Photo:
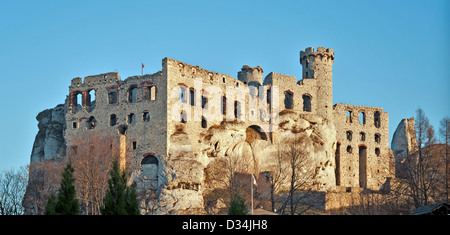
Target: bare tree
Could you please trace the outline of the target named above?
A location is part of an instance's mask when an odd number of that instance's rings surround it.
[[[271,168],[270,173],[268,176],[269,180],[268,178],[270,189],[270,195],[271,207],[272,211],[275,211],[276,204],[278,201],[279,197],[278,193],[283,183],[287,178],[287,175],[283,168],[284,159],[282,158],[284,157],[281,148],[277,148],[277,152],[273,157],[273,161],[274,163]]]
[[[410,196],[413,200],[416,208],[430,204],[430,197],[435,193],[436,187],[436,183],[438,180],[438,167],[439,163],[433,156],[431,146],[436,143],[433,127],[430,124],[422,109],[418,108],[415,125],[418,149],[416,153],[408,156],[406,165],[407,177],[407,182],[410,187]]]
[[[219,199],[227,203],[228,203],[235,194],[238,194],[246,198],[247,202],[250,197],[250,181],[249,174],[259,171],[255,167],[254,157],[252,153],[240,150],[242,150],[247,147],[251,148],[246,141],[236,145],[228,150],[223,157],[218,158],[211,163],[206,170],[207,179],[206,180],[212,189],[208,196],[208,201],[216,201]]]
[[[286,169],[289,188],[288,196],[281,209],[281,213],[285,213],[286,205],[290,204],[290,209],[289,213],[292,215],[297,214],[302,214],[311,207],[311,205],[301,208],[301,203],[312,189],[312,186],[314,174],[313,163],[309,156],[309,152],[307,150],[307,145],[309,140],[306,136],[298,134],[300,135],[292,139],[286,141],[280,146],[282,150],[281,154],[286,166]],[[303,205],[307,205],[304,202]]]
[[[443,156],[445,171],[444,169],[445,175],[444,173],[445,189],[445,199],[448,204],[449,200],[449,177],[450,179],[449,170],[449,157],[448,159],[449,154],[450,134],[450,117],[446,117],[441,120],[439,132],[442,139],[442,143],[445,144],[444,147],[445,149],[443,154],[441,155]]]
[[[61,178],[61,173],[66,162],[62,159],[56,159],[54,160],[46,160],[39,162],[32,162],[29,166],[29,177],[28,183],[25,195],[22,204],[25,209],[25,214],[43,215],[44,213],[45,206],[50,195],[57,192]]]
[[[0,215],[20,215],[24,213],[24,210],[22,204],[22,200],[24,196],[28,179],[28,172],[27,167],[22,167],[17,170],[13,169],[6,171],[0,172]]]
[[[113,159],[117,159],[119,150],[117,140],[112,137],[99,134],[94,135],[88,135],[74,138],[72,141],[73,145],[68,147],[68,155],[74,168],[75,183],[77,191],[77,195],[82,205],[82,210],[86,214],[99,214],[103,201],[104,196],[108,186],[107,182],[109,175],[109,167]]]

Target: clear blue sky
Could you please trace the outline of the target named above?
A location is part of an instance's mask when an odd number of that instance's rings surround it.
[[[261,66],[267,75],[271,71],[294,76],[300,79],[299,51],[309,46],[335,49],[335,62],[333,67],[334,103],[342,103],[382,107],[390,115],[390,138],[401,119],[414,116],[417,108],[421,106],[437,131],[439,121],[450,114],[450,0],[412,1],[174,1],[30,1],[0,1],[0,113],[0,169],[7,169],[28,164],[34,139],[38,129],[35,117],[39,112],[64,102],[72,78],[113,71],[117,71],[123,79],[129,76],[140,74],[140,62],[146,63],[145,74],[161,70],[161,60],[166,56],[216,72],[224,73],[236,77],[242,65]]]

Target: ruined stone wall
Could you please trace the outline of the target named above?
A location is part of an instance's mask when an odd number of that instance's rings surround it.
[[[308,48],[300,53],[303,70],[303,79],[298,82],[296,77],[272,72],[267,75],[262,83],[263,68],[245,65],[237,75],[238,79],[229,75],[213,72],[169,58],[163,58],[161,71],[150,75],[133,76],[122,81],[117,72],[72,79],[66,104],[64,139],[68,148],[73,147],[73,137],[99,133],[119,138],[122,165],[130,175],[129,180],[136,183],[142,189],[157,189],[159,209],[156,213],[184,213],[187,208],[200,213],[204,206],[203,196],[208,187],[205,172],[218,159],[233,155],[251,159],[255,175],[270,170],[278,143],[299,136],[304,137],[311,165],[315,172],[314,189],[320,191],[333,191],[337,186],[380,189],[388,174],[389,145],[388,134],[388,114],[381,108],[341,104],[332,105],[332,66],[334,59],[334,50],[321,48]],[[365,122],[360,124],[358,118],[360,112],[365,114]],[[274,108],[272,119],[264,115],[271,112],[270,107]],[[365,156],[359,156],[359,149],[365,149]],[[260,95],[253,87],[261,88],[264,92]],[[346,111],[352,111],[351,115],[347,117]],[[349,140],[347,132],[352,133]]]
[[[166,83],[162,71],[154,74],[142,76],[134,76],[121,81],[118,73],[109,73],[85,77],[83,82],[81,78],[74,78],[69,89],[69,94],[66,104],[68,108],[65,116],[67,129],[64,137],[68,148],[72,148],[76,143],[72,143],[76,137],[81,138],[85,135],[108,135],[120,139],[121,167],[126,169],[133,177],[139,176],[141,168],[141,162],[146,156],[151,155],[159,159],[166,154],[166,128],[167,124],[166,115],[167,106],[166,101]]]
[[[337,131],[336,136],[338,144],[338,148],[335,153],[337,165],[336,171],[337,179],[337,185],[351,187],[361,187],[379,190],[385,181],[385,177],[390,177],[389,170],[389,161],[390,153],[389,148],[388,121],[388,113],[384,112],[382,108],[342,104],[336,104],[334,107],[334,121]]]

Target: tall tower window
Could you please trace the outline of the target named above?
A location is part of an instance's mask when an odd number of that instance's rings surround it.
[[[285,106],[285,109],[293,109],[293,94],[291,92],[287,91],[285,91],[285,98],[284,102]]]
[[[380,113],[381,112],[377,111],[374,113],[374,124],[376,128],[379,128],[381,126]]]
[[[302,96],[303,100],[303,111],[310,112],[311,112],[312,108],[311,110],[311,96],[305,94]]]

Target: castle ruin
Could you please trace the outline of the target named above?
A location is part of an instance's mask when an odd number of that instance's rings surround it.
[[[388,113],[381,108],[346,104],[333,104],[333,91],[332,68],[335,54],[332,49],[310,47],[300,53],[300,64],[302,68],[302,79],[273,72],[264,77],[262,68],[244,65],[235,78],[229,75],[213,72],[169,58],[162,59],[162,69],[156,73],[129,77],[124,80],[115,72],[73,79],[69,87],[69,94],[64,105],[65,119],[64,139],[67,149],[76,147],[72,141],[75,137],[100,131],[119,138],[121,168],[127,170],[130,181],[145,189],[159,190],[159,199],[166,211],[180,209],[170,200],[189,201],[187,208],[203,208],[202,192],[205,188],[205,169],[217,159],[232,154],[247,154],[251,152],[258,164],[260,172],[252,172],[257,175],[267,170],[276,145],[295,133],[302,133],[311,140],[307,144],[316,168],[317,191],[334,192],[341,190],[364,189],[379,190],[391,175],[389,168],[390,154],[389,144]]]

